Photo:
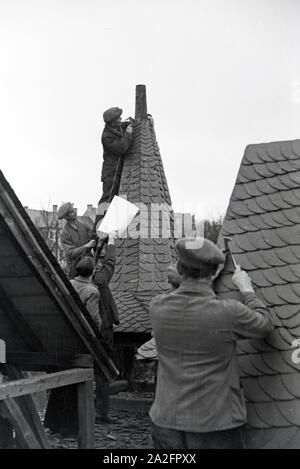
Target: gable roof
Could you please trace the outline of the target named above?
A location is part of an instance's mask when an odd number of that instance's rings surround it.
[[[249,428],[244,434],[249,447],[300,448],[300,364],[295,359],[295,347],[300,347],[292,342],[300,337],[300,140],[295,140],[247,146],[232,194],[218,243],[223,244],[222,235],[233,237],[231,248],[236,261],[244,269],[249,272],[258,296],[269,306],[275,326],[274,330],[266,340],[245,340],[239,342],[239,358],[240,370],[247,400]],[[220,297],[240,298],[231,281],[233,267],[228,261],[223,273],[215,285]]]
[[[138,225],[140,229],[140,234],[134,238],[130,237],[126,239],[117,240],[117,262],[114,276],[110,284],[120,315],[120,325],[116,330],[120,332],[151,332],[148,309],[151,299],[158,294],[167,292],[170,288],[167,279],[167,266],[175,260],[173,232],[174,215],[171,208],[171,200],[158,145],[154,129],[147,116],[146,91],[144,85],[138,85],[136,91],[136,111],[133,135],[133,141],[125,157],[120,186],[119,195],[143,208],[132,223],[130,227]],[[168,237],[161,237],[162,221],[168,219],[168,209],[172,221],[170,225],[170,233]],[[162,216],[159,216],[159,204],[163,204]],[[157,237],[153,237],[155,229]]]
[[[104,375],[108,378],[115,374],[115,369],[101,344],[103,340],[90,318],[80,299],[23,207],[0,170],[0,336],[6,343],[7,353],[42,352],[46,354],[65,354],[76,355],[82,353],[90,353]]]

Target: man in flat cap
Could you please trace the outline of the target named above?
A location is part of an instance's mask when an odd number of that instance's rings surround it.
[[[272,331],[271,317],[263,302],[255,295],[249,275],[238,266],[233,276],[233,281],[240,291],[243,299],[243,303],[233,300],[218,299],[212,288],[212,279],[219,265],[225,261],[222,251],[210,241],[202,238],[186,238],[178,241],[176,245],[179,258],[177,268],[183,279],[178,289],[168,294],[159,296],[150,303],[150,314],[153,332],[156,341],[159,361],[156,394],[155,399],[150,411],[154,448],[160,449],[242,448],[241,427],[246,423],[246,404],[240,384],[236,347],[238,338],[264,338]]]
[[[103,163],[101,176],[101,180],[103,184],[103,191],[102,196],[98,204],[98,207],[95,224],[94,231],[96,231],[96,226],[103,217],[114,195],[118,195],[121,176],[122,172],[124,157],[132,141],[133,128],[130,121],[121,121],[122,109],[115,107],[107,109],[103,114],[103,118],[105,123],[105,127],[102,134],[103,156]]]
[[[87,223],[78,220],[76,211],[73,207],[72,203],[68,202],[63,204],[58,211],[58,218],[67,220],[60,236],[60,240],[65,251],[68,269],[69,278],[74,278],[76,274],[76,264],[85,256],[92,256],[91,250],[95,247],[96,243],[95,239],[91,239],[91,234],[92,230]]]

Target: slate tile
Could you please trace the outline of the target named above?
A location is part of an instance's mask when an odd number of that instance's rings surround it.
[[[261,271],[265,277],[268,282],[273,285],[282,285],[286,283],[288,283],[276,272],[279,271],[281,268],[281,267],[277,267],[279,268],[266,269]],[[282,267],[283,268],[285,268],[285,266]]]
[[[261,159],[261,162],[264,163],[270,162],[274,161],[274,157],[273,155],[271,156],[269,144],[257,144],[256,147],[257,147],[256,150]],[[283,157],[282,159],[284,159]]]
[[[287,418],[285,418],[279,410],[276,403],[258,403],[254,404],[256,411],[258,415],[264,423],[273,428],[289,426],[290,422]]]
[[[275,314],[280,318],[283,319],[288,319],[295,316],[296,315],[298,315],[299,311],[299,306],[294,304],[286,304],[282,306],[276,306],[274,309]]]
[[[265,262],[265,264],[269,267],[273,266],[274,267],[286,265],[285,264],[286,261],[282,259],[283,252],[288,248],[285,247],[283,248],[278,248],[275,250],[260,251],[260,255],[261,259]],[[280,255],[281,252],[281,257]]]
[[[289,205],[294,207],[299,207],[300,201],[298,197],[296,197],[296,191],[294,190],[290,191],[282,191],[281,194],[282,200],[283,200]]]
[[[300,185],[300,171],[297,171],[289,173],[289,178],[295,185],[295,187],[299,187]]]
[[[259,339],[253,339],[249,340],[242,340],[238,342],[239,351],[240,350],[244,353],[251,354],[255,354],[263,352],[273,352],[274,349],[267,344],[265,340]]]
[[[286,157],[284,156],[280,150],[280,146],[276,143],[278,142],[271,142],[273,143],[268,143],[265,147],[266,152],[270,159],[271,160],[276,162],[285,161]]]
[[[272,163],[267,163],[263,164],[255,164],[253,167],[253,180],[272,177],[274,174],[274,173],[270,168],[269,170],[269,165],[272,165]],[[251,179],[252,181],[252,176]]]
[[[296,282],[298,281],[298,277],[297,277],[292,269],[292,267],[294,267],[299,270],[299,269],[298,265],[292,266],[293,265],[285,266],[278,268],[275,269],[278,275],[285,283],[290,282]]]
[[[272,178],[267,178],[258,180],[253,184],[255,184],[257,188],[257,192],[260,192],[255,196],[267,195],[276,192],[277,188],[272,185],[272,181],[275,180],[276,182],[277,178],[271,177]],[[285,188],[285,186],[282,187]]]
[[[266,192],[265,191],[264,189],[267,184],[267,182],[263,180],[258,180],[260,181],[252,182],[247,182],[243,184],[239,184],[248,195],[250,197],[256,197],[261,195]],[[239,185],[238,183],[237,186]]]
[[[296,264],[294,265],[290,265],[290,269],[295,279],[294,281],[300,281],[300,265]]]
[[[263,375],[261,376],[270,375],[274,375],[275,371],[270,367],[268,365],[264,360],[262,354],[251,354],[247,357],[251,362],[254,368],[258,369],[258,376]]]
[[[256,273],[251,274],[251,279],[255,286],[260,287],[270,287],[271,284],[266,278],[263,271],[259,270],[258,270],[254,272]]]
[[[281,402],[277,402],[276,405],[284,419],[288,421],[291,425],[299,425],[300,417],[300,400],[292,400],[294,401]]]
[[[290,374],[281,376],[281,379],[283,384],[287,391],[288,392],[295,398],[300,399],[300,374],[298,373],[294,373]]]
[[[264,260],[262,255],[257,257],[256,252],[248,252],[243,254],[243,258],[245,258],[245,259],[241,265],[245,269],[247,270],[266,269],[270,268],[270,264]],[[283,262],[282,265],[284,265]]]
[[[293,251],[292,246],[287,246],[285,247],[276,249],[276,254],[279,260],[280,259],[282,261],[281,265],[285,265],[298,263],[298,260]]]
[[[248,165],[246,166],[242,164],[240,170],[238,178],[238,182],[244,182],[255,181],[262,178],[256,171],[256,166],[260,166],[258,165]],[[272,176],[272,173],[269,174]]]
[[[269,200],[273,206],[274,207],[273,210],[277,210],[280,209],[280,211],[284,209],[288,209],[292,206],[291,205],[289,202],[283,200],[281,194],[282,193],[277,192],[276,193],[270,194],[267,196]]]
[[[287,284],[286,285],[276,286],[275,286],[274,290],[276,290],[277,295],[282,301],[283,299],[283,303],[295,304],[299,304],[299,296],[295,290],[291,285]],[[276,304],[281,304],[279,303],[273,303]]]
[[[280,239],[282,239],[286,245],[298,245],[300,246],[300,230],[299,225],[287,227],[287,223],[286,226],[281,228],[276,229],[276,233]],[[300,250],[297,246],[297,250],[299,250],[299,258],[300,256]]]
[[[265,195],[252,199],[252,204],[253,208],[256,207],[256,209],[252,211],[257,214],[264,214],[264,213],[269,211],[270,212],[274,210],[277,210],[277,206],[272,202],[272,198],[270,197],[274,194],[269,195]],[[248,207],[250,204],[249,202]]]
[[[267,163],[264,165],[270,173],[274,175],[279,175],[284,174],[289,171],[285,165],[285,162],[270,162],[272,163]]]
[[[282,319],[283,326],[289,330],[291,334],[293,333],[293,329],[298,328],[299,328],[300,324],[300,307],[298,313],[287,319]],[[296,334],[292,334],[294,335],[299,336],[298,335],[297,331]]]
[[[282,333],[283,330],[284,332],[284,329],[276,328],[277,329],[273,330],[271,334],[266,338],[266,342],[275,349],[279,351],[283,351],[290,350],[291,344],[291,339],[289,338],[283,338]],[[276,360],[278,360],[278,356],[276,354]],[[268,359],[271,357],[267,357]]]
[[[264,392],[264,390],[260,385],[260,378],[245,378],[247,379],[243,379],[243,385],[245,389],[245,396],[248,401],[253,402],[270,402],[271,400],[270,396]],[[268,379],[270,378],[269,376]]]
[[[279,222],[272,217],[273,212],[272,214],[272,212],[269,213],[267,212],[263,214],[258,216],[255,220],[256,225],[260,225],[258,226],[262,229],[271,229],[282,226]],[[253,222],[252,217],[251,218],[251,222]]]
[[[254,366],[250,358],[252,356],[248,355],[243,355],[239,357],[239,361],[240,373],[242,377],[247,377],[251,376],[254,377],[261,376],[261,372]]]
[[[279,142],[281,154],[285,156],[284,157],[289,160],[296,159],[298,158],[296,154],[293,151],[292,142],[287,141],[285,142]]]
[[[291,149],[294,154],[297,160],[297,157],[300,157],[300,144],[299,140],[295,140],[290,142]]]
[[[244,184],[237,184],[236,188],[232,196],[232,200],[243,200],[251,198],[251,197],[244,188]]]
[[[283,382],[283,376],[279,375],[274,376],[265,376],[258,378],[259,383],[261,387],[269,398],[269,400],[282,401],[289,401],[294,399],[294,395],[290,393],[286,387]]]
[[[259,234],[266,244],[270,247],[274,248],[283,247],[287,244],[285,240],[280,237],[280,232],[278,233],[276,229],[269,229],[267,230],[262,230]]]
[[[248,423],[252,428],[256,428],[260,430],[270,428],[269,424],[263,421],[262,420],[258,413],[257,414],[256,408],[254,403],[249,403],[247,406],[247,419]]]
[[[251,164],[257,163],[261,163],[264,161],[259,152],[257,151],[258,149],[257,145],[248,145],[245,150],[245,152],[243,162],[244,160],[247,162]]]

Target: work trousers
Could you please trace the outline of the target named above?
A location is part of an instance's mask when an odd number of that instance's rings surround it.
[[[108,208],[110,203],[115,195],[118,195],[119,191],[121,177],[123,164],[123,159],[120,159],[118,170],[116,167],[115,172],[111,172],[104,177],[102,181],[103,182],[101,199],[99,200],[98,205],[96,217],[94,225],[93,231],[96,232],[97,226],[104,216]]]
[[[110,401],[109,396],[109,383],[103,379],[103,378],[96,374],[95,376],[96,386],[96,411],[97,415],[103,417],[103,416],[107,417],[109,413],[109,405]],[[111,358],[114,359],[114,340],[113,325],[105,328],[101,331],[104,339],[108,348],[108,352]]]
[[[163,428],[152,423],[152,433],[153,447],[156,449],[244,449],[241,427],[227,430],[202,433],[187,432]]]
[[[95,376],[96,386],[96,412],[97,416],[106,417],[108,416],[109,412],[109,383],[103,379],[103,378],[96,374]]]

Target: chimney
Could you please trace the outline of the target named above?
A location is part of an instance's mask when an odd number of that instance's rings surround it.
[[[135,114],[135,118],[137,121],[141,121],[143,119],[147,118],[147,112],[146,91],[146,86],[144,85],[137,85],[136,88],[136,99]]]
[[[52,208],[53,215],[55,215],[57,212],[57,208],[58,206],[57,205],[53,205]]]
[[[92,206],[93,208],[92,204],[87,204],[87,210],[92,210]]]

